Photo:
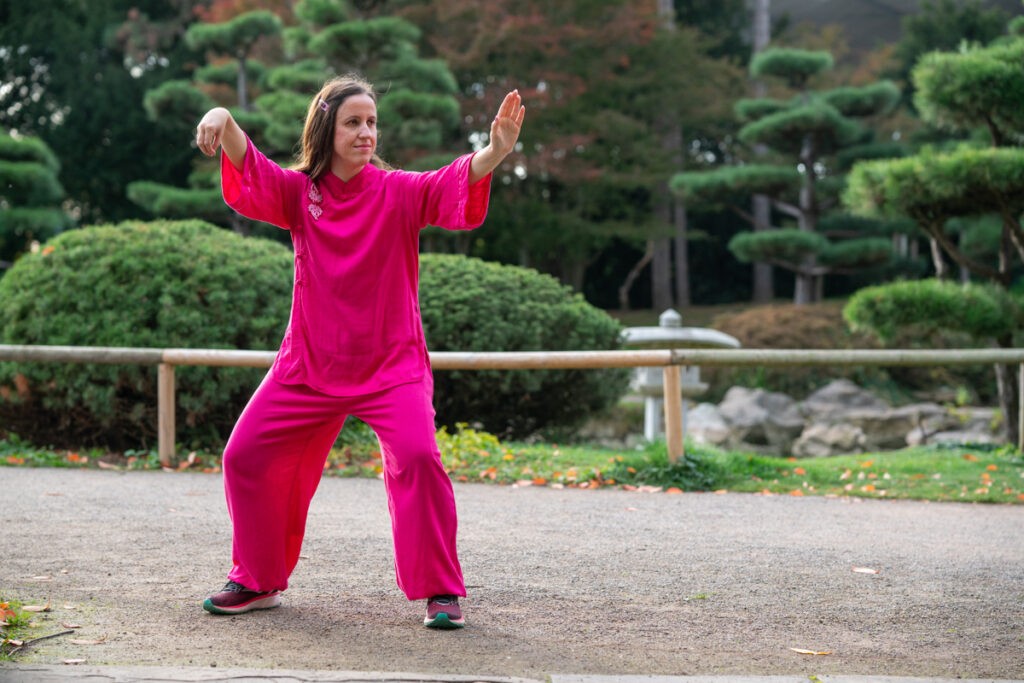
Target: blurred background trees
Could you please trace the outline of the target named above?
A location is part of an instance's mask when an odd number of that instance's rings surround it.
[[[916,150],[970,137],[970,131],[945,129],[918,114],[910,70],[927,52],[987,43],[1006,34],[1007,21],[1023,7],[1008,0],[894,2],[882,7],[851,3],[804,4],[786,1],[574,0],[565,3],[432,0],[40,0],[30,3],[0,0],[0,125],[13,139],[28,136],[42,140],[59,162],[66,226],[151,217],[200,218],[246,233],[288,237],[240,220],[219,201],[216,163],[202,158],[191,143],[196,119],[214,103],[230,107],[259,146],[284,164],[291,160],[310,95],[330,75],[358,69],[381,90],[381,154],[400,167],[423,169],[485,144],[489,120],[503,92],[518,86],[531,108],[520,148],[497,173],[498,193],[485,230],[469,233],[425,232],[423,250],[461,253],[547,271],[604,309],[679,307],[792,297],[798,301],[847,295],[871,280],[929,271],[928,241],[896,224],[881,228],[847,216],[821,217],[815,231],[835,247],[856,235],[886,239],[904,265],[853,273],[883,252],[878,241],[839,254],[819,241],[782,256],[766,240],[787,238],[772,228],[800,221],[752,197],[753,183],[732,194],[730,203],[687,201],[667,189],[676,173],[765,164],[795,167],[750,131],[768,129],[755,103],[734,114],[738,99],[796,101],[779,78],[751,65],[755,52],[780,48],[829,52],[835,66],[809,80],[804,98],[850,88],[870,99],[889,78],[904,96],[887,118],[868,117],[852,145],[868,156]],[[814,167],[822,202],[834,202],[855,154],[836,151]]]

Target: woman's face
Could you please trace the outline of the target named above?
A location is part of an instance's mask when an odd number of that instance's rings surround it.
[[[337,110],[336,115],[333,145],[332,171],[342,179],[347,181],[357,174],[371,159],[377,146],[377,113],[375,101],[368,95],[360,94],[350,96],[344,100]]]

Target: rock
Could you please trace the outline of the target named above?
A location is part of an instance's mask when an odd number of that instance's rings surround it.
[[[926,419],[941,420],[945,412],[942,407],[935,404],[915,404],[892,409],[861,409],[853,410],[844,415],[834,415],[832,419],[858,427],[866,434],[865,448],[870,449],[885,449],[902,448],[906,446],[908,435],[925,423]]]
[[[812,422],[828,422],[847,413],[852,410],[859,409],[885,410],[890,407],[888,403],[858,386],[850,380],[840,379],[832,382],[811,394],[800,404],[800,408],[804,415]]]
[[[730,428],[716,405],[709,403],[701,403],[688,411],[686,417],[686,433],[695,443],[719,446],[728,442],[730,437]]]
[[[845,424],[829,424],[817,423],[808,426],[792,446],[792,454],[797,457],[823,457],[841,454],[861,453],[865,451],[866,436],[861,428]]]
[[[731,387],[719,406],[719,412],[731,429],[729,445],[734,448],[770,446],[774,452],[787,452],[794,441],[804,428],[804,420],[796,402],[785,394],[741,387]]]
[[[1002,415],[998,409],[990,408],[965,407],[948,409],[937,406],[939,412],[925,416],[920,425],[909,433],[906,438],[907,445],[914,446],[932,443],[1002,443],[1005,439],[1005,431],[1002,425]]]
[[[956,431],[949,431],[936,433],[929,438],[928,442],[935,444],[951,444],[962,445],[985,444],[999,444],[1004,442],[1002,439],[990,432],[984,432],[960,430]]]

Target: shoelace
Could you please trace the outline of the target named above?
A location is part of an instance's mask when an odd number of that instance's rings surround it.
[[[430,599],[429,602],[437,604],[444,605],[457,604],[457,596],[444,595],[442,596],[436,596]]]
[[[222,590],[222,592],[233,592],[238,593],[250,591],[247,587],[241,584],[234,581],[228,581]]]

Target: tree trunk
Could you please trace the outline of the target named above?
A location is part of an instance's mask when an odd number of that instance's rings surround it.
[[[237,84],[236,82],[238,104],[241,109],[245,111],[250,111],[247,90],[246,65],[246,59],[245,55],[239,55],[238,61],[238,65]]]
[[[799,203],[800,215],[798,219],[798,226],[801,231],[816,232],[817,216],[816,179],[814,173],[814,164],[816,157],[816,150],[812,136],[805,136],[800,156],[800,161],[804,167],[803,180],[799,193]],[[821,276],[806,274],[812,272],[816,264],[816,256],[810,255],[803,260],[804,273],[797,273],[794,291],[794,303],[800,305],[817,302],[817,294],[822,286],[817,281]]]
[[[652,265],[652,300],[654,308],[659,312],[673,307],[672,244],[670,238],[660,238],[655,241],[655,249]],[[662,112],[661,116],[656,119],[663,143],[676,167],[681,166],[682,156],[682,132],[672,112]],[[663,220],[665,224],[675,226],[677,235],[680,228],[685,236],[685,223],[680,227],[676,222],[677,213],[673,207],[673,197],[666,183],[661,183],[657,191],[655,202],[655,211]],[[673,0],[658,0],[658,12],[664,28],[671,31],[675,29],[675,12]],[[688,277],[685,266],[679,266],[684,270],[683,277]]]
[[[942,280],[948,279],[949,275],[949,269],[943,257],[943,250],[936,239],[930,237],[929,241],[933,264],[935,268],[936,274],[935,275],[937,279]]]
[[[672,294],[671,259],[671,243],[669,238],[660,238],[655,241],[655,248],[652,263],[652,304],[655,310],[660,312],[673,307]]]
[[[678,307],[686,307],[691,305],[691,294],[688,264],[688,218],[685,206],[678,198],[674,205],[674,221],[676,230],[674,239],[675,273],[675,302]]]
[[[755,303],[768,303],[774,299],[774,269],[770,264],[754,262],[753,267],[753,284],[752,298]],[[771,199],[764,195],[755,195],[752,200],[752,211],[754,219],[753,228],[755,232],[770,230]]]
[[[754,5],[753,30],[753,50],[755,54],[767,48],[770,42],[770,0],[755,0]],[[755,303],[766,303],[774,300],[773,268],[770,264],[754,262],[753,267],[753,285],[752,298]],[[770,198],[763,195],[755,195],[752,200],[753,230],[757,232],[771,229],[771,211]],[[758,79],[753,85],[754,96],[760,98],[766,95],[766,85]],[[768,150],[762,145],[755,145],[754,150],[755,156],[763,156]]]
[[[646,246],[645,252],[639,261],[632,268],[623,282],[618,291],[618,295],[620,310],[626,311],[630,310],[629,295],[631,289],[635,281],[642,271],[652,260],[656,246],[654,240],[648,240]]]

